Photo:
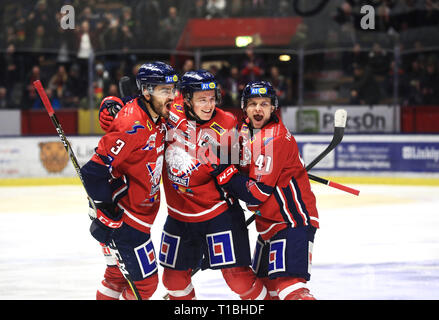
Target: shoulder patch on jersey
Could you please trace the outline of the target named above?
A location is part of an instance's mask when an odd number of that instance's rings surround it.
[[[141,125],[139,121],[136,121],[132,127],[132,129],[128,131],[126,131],[126,133],[131,134],[135,134],[140,129],[144,129],[146,128],[142,125]]]
[[[226,130],[217,123],[215,122],[214,122],[210,125],[210,129],[211,128],[220,135],[224,134],[224,133]]]
[[[146,124],[150,132],[151,130],[152,132],[152,126],[149,120],[148,119]]]
[[[182,113],[184,113],[184,109],[182,105],[180,104],[174,104],[175,109],[179,112]]]

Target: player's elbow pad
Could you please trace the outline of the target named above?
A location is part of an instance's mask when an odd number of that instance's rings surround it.
[[[112,190],[109,181],[111,178],[111,174],[110,174],[107,166],[99,164],[91,160],[90,159],[80,170],[81,174],[83,178],[84,184],[88,194],[93,200],[101,201],[107,203],[112,203]]]

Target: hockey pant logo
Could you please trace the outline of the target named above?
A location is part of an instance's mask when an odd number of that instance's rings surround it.
[[[161,241],[159,257],[159,260],[162,265],[170,267],[175,268],[177,256],[178,251],[180,242],[180,237],[169,234],[163,231]]]
[[[142,275],[145,278],[157,271],[157,266],[154,249],[151,239],[139,246],[134,249],[140,269],[141,269]]]
[[[285,255],[286,245],[286,240],[284,239],[280,239],[282,240],[271,241],[270,244],[269,258],[268,269],[268,273],[269,275],[273,273],[282,272],[286,271]]]
[[[231,231],[222,232],[206,235],[208,247],[210,263],[212,267],[224,265],[232,264],[236,263],[236,260],[233,245],[233,239]]]

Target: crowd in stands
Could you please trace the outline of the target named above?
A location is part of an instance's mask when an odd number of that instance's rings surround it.
[[[46,86],[55,108],[68,108],[89,107],[89,94],[97,101],[107,94],[118,94],[117,82],[124,75],[133,75],[140,62],[155,59],[163,59],[161,55],[145,57],[138,53],[143,48],[173,50],[188,18],[200,18],[204,19],[258,16],[293,16],[292,0],[152,0],[146,1],[132,0],[122,1],[94,0],[88,1],[72,0],[0,1],[1,30],[0,35],[0,108],[16,108],[29,109],[42,107],[31,84],[34,80],[41,79]],[[254,79],[267,79],[277,88],[281,104],[292,104],[296,102],[297,79],[279,63],[273,63],[254,53],[251,47],[244,54],[220,65],[211,64],[208,69],[217,75],[221,86],[224,104],[233,107],[239,107],[241,90],[248,81]],[[349,103],[369,104],[379,102],[380,96],[377,92],[387,96],[393,89],[393,55],[375,44],[372,50],[366,51],[356,43],[351,50],[346,52],[343,72],[353,78]],[[439,104],[438,67],[437,54],[416,53],[405,56],[398,69],[401,103],[412,104]],[[75,29],[62,29],[60,22],[63,16],[59,8],[68,3],[75,8]],[[342,25],[346,24],[353,6],[352,1],[339,1],[343,3],[333,17]],[[430,16],[422,18],[418,10],[415,21],[432,21],[437,18],[437,1],[425,0]],[[195,68],[194,59],[187,59],[177,67],[182,72]],[[89,56],[96,53],[93,66],[89,66]],[[90,72],[92,72],[94,81],[90,89],[88,82]],[[392,20],[387,29],[401,27]],[[384,1],[386,8],[392,9],[393,1]],[[415,2],[406,0],[408,4]]]

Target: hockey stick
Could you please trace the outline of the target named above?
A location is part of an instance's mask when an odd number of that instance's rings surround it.
[[[332,139],[330,143],[325,150],[324,150],[314,159],[305,167],[306,171],[310,170],[320,161],[336,147],[342,140],[344,135],[344,130],[346,123],[347,117],[347,113],[344,109],[340,109],[335,112],[334,119],[334,131]],[[323,183],[332,187],[358,195],[359,191],[327,180],[313,175],[308,174],[309,178],[318,182]],[[255,213],[247,219],[245,223],[247,227],[255,220]],[[196,268],[191,271],[191,276],[195,275],[200,269],[199,267]],[[162,299],[169,300],[169,294],[167,293]]]
[[[96,206],[94,202],[91,198],[88,193],[81,173],[79,164],[71,146],[59,122],[48,97],[42,85],[40,80],[33,81],[33,85],[41,99],[58,134],[66,150],[69,155],[77,174],[80,179],[86,193],[89,202],[93,209],[94,216],[90,214],[90,218],[96,218],[96,214],[97,210]],[[125,265],[119,253],[116,256],[120,265],[121,265],[125,276],[137,300],[141,300],[139,293],[125,268]],[[114,241],[113,240],[112,245],[116,248]]]

